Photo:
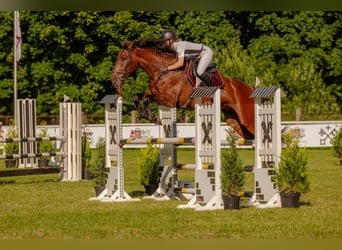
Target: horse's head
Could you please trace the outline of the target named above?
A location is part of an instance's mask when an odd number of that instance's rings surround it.
[[[176,57],[174,54],[170,53],[170,50],[165,49],[165,47],[160,39],[150,38],[145,38],[140,40],[133,43],[125,41],[122,48],[117,56],[115,66],[113,70],[111,79],[113,85],[117,90],[120,94],[120,88],[124,80],[139,67],[140,67],[149,75],[150,79],[159,79],[161,75],[160,68],[165,67],[175,61]]]
[[[138,68],[138,62],[132,59],[132,52],[134,48],[134,44],[127,41],[125,41],[122,48],[117,56],[115,65],[113,69],[112,74],[111,80],[114,87],[118,90],[121,86],[122,85],[124,80],[133,72]]]

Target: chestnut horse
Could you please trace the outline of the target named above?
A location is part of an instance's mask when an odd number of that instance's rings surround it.
[[[190,82],[184,70],[169,71],[166,73],[160,73],[160,68],[165,67],[173,63],[177,59],[174,53],[168,53],[159,46],[160,40],[151,38],[147,38],[136,42],[131,42],[125,41],[122,48],[117,56],[111,79],[114,86],[120,95],[120,88],[126,78],[139,68],[145,71],[149,76],[149,91],[134,101],[139,102],[143,101],[146,107],[151,101],[159,105],[179,108],[194,109],[194,100],[189,101],[189,97],[195,87]],[[253,88],[241,81],[232,78],[222,77],[224,85],[222,89],[227,93],[221,97],[221,109],[224,115],[224,119],[227,124],[233,127],[238,134],[245,139],[254,139],[254,99],[249,97],[253,90]],[[152,118],[150,111],[143,110],[137,107],[141,116],[155,122]]]

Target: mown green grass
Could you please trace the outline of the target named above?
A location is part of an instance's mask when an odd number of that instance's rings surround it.
[[[174,200],[166,201],[156,201],[142,199],[138,202],[105,203],[96,201],[88,201],[94,194],[92,181],[68,182],[58,182],[58,174],[31,176],[8,177],[0,179],[0,239],[341,239],[342,233],[342,200],[342,190],[341,186],[342,168],[332,155],[330,149],[309,149],[310,155],[309,165],[311,185],[310,192],[302,195],[300,209],[284,209],[280,208],[260,209],[254,207],[244,208],[237,211],[220,210],[210,211],[195,211],[191,209],[177,209],[176,205],[188,203],[185,201]],[[128,150],[124,151],[125,173],[125,191],[132,196],[141,198],[144,190],[138,180],[138,171],[136,160],[139,155],[139,150]],[[194,150],[183,149],[179,151],[178,162],[185,163],[194,163]],[[254,150],[239,150],[244,164],[249,165],[254,163]],[[188,170],[180,173],[180,178],[189,179],[193,178],[193,172]],[[253,176],[249,172],[246,185],[246,190],[253,188]]]

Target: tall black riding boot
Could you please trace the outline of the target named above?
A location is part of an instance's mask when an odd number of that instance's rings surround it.
[[[200,78],[206,86],[212,86],[211,77],[212,76],[208,73],[207,72],[203,73],[200,77]]]

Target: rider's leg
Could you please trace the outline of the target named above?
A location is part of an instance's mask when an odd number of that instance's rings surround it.
[[[206,85],[211,86],[211,80],[208,74],[205,73],[205,71],[212,60],[213,54],[212,50],[209,47],[205,46],[204,46],[197,68],[197,75],[202,79],[205,84]]]
[[[205,46],[204,46],[197,68],[197,74],[200,76],[204,73],[211,61],[213,56],[213,52],[212,51],[209,47]]]

